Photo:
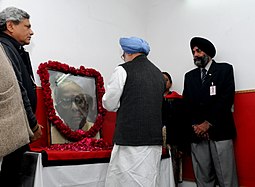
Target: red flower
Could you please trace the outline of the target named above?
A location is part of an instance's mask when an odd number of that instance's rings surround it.
[[[88,138],[94,137],[98,133],[102,127],[103,120],[106,110],[102,106],[102,97],[105,91],[103,78],[99,72],[93,69],[89,68],[87,69],[83,66],[77,69],[66,64],[61,63],[56,61],[48,61],[40,64],[37,73],[39,74],[44,95],[44,100],[47,108],[48,116],[49,120],[55,125],[58,130],[66,139],[76,143],[59,145],[57,144],[53,145],[48,149],[55,149],[60,150],[58,149],[64,150],[69,149],[69,150],[78,145],[82,146],[79,148],[74,148],[77,150],[83,149],[87,149],[91,150],[95,149],[91,144],[99,146],[101,150],[105,147],[109,148],[109,146],[104,143],[102,139],[98,140],[94,139],[89,140]],[[87,76],[95,77],[96,81],[98,104],[98,115],[94,124],[88,131],[85,131],[80,129],[76,131],[72,131],[56,114],[53,104],[53,100],[51,96],[51,92],[49,80],[49,74],[48,70],[52,70],[59,71],[65,73],[70,73],[74,75]],[[85,140],[87,146],[84,147]]]

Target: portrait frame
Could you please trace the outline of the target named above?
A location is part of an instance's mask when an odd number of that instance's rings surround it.
[[[37,72],[39,76],[41,81],[41,85],[43,93],[43,97],[46,108],[47,114],[49,120],[57,129],[63,137],[67,140],[71,142],[75,142],[83,140],[85,138],[91,138],[95,136],[102,129],[102,125],[103,121],[106,111],[102,105],[102,99],[104,92],[105,94],[104,83],[103,78],[99,72],[92,68],[85,68],[83,65],[78,68],[72,67],[67,64],[56,61],[48,61],[39,65]],[[52,92],[50,80],[50,75],[49,70],[56,71],[65,74],[69,74],[73,76],[86,77],[95,78],[95,86],[97,102],[97,114],[95,118],[94,124],[89,130],[85,130],[79,129],[74,131],[58,116],[54,106],[54,100],[52,96]]]

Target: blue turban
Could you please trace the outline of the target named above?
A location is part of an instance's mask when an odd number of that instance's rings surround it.
[[[135,37],[131,37],[129,38],[120,38],[119,42],[124,52],[129,53],[127,54],[141,53],[145,53],[147,55],[149,54],[150,48],[148,43],[144,40],[140,38]]]

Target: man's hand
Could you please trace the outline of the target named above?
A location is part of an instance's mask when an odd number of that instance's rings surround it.
[[[41,139],[42,134],[42,130],[43,126],[39,124],[38,123],[34,129],[36,130],[33,131],[34,135],[34,136],[30,138],[31,142],[33,142],[39,139],[40,137]]]
[[[209,139],[209,136],[208,131],[211,125],[208,121],[204,121],[203,123],[196,125],[194,125],[192,126],[195,133],[198,137],[203,137],[201,138]]]

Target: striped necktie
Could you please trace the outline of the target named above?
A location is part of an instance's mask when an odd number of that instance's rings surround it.
[[[204,82],[206,77],[206,73],[207,71],[204,67],[201,71],[201,75],[202,73],[201,77],[202,85]]]

